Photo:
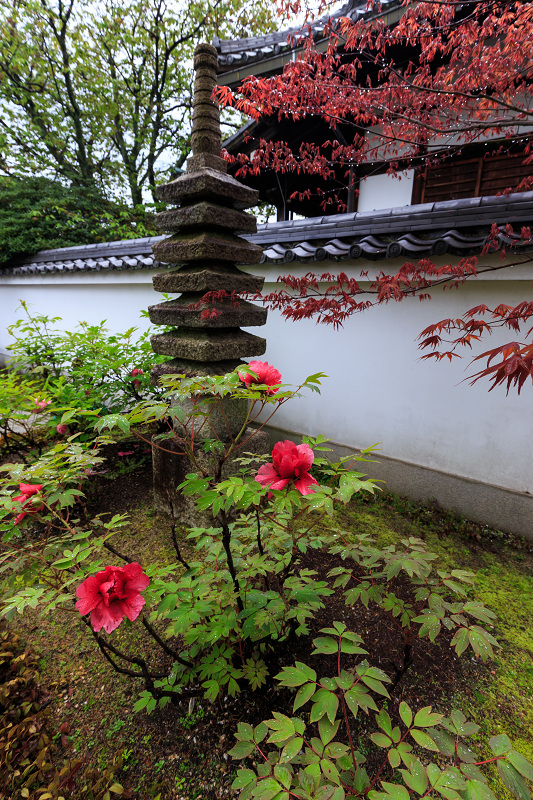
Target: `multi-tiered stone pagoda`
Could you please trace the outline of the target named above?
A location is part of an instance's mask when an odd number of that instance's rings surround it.
[[[256,218],[242,210],[257,204],[258,192],[243,185],[227,174],[226,163],[221,157],[221,140],[219,110],[211,98],[216,81],[217,60],[215,48],[208,44],[201,44],[196,48],[194,63],[196,74],[193,103],[192,130],[192,155],[187,162],[187,172],[172,182],[157,188],[158,199],[180,207],[158,215],[157,224],[160,231],[174,234],[152,247],[156,260],[178,267],[156,275],[153,280],[155,291],[181,294],[180,298],[149,307],[149,313],[152,323],[175,326],[173,331],[152,337],[152,347],[156,353],[172,356],[170,360],[155,368],[153,378],[165,373],[206,374],[222,374],[238,365],[240,358],[264,354],[266,347],[265,339],[240,330],[241,326],[265,325],[267,313],[265,309],[242,300],[236,305],[229,297],[210,305],[218,314],[203,318],[202,309],[194,307],[207,292],[223,290],[227,292],[257,291],[262,288],[264,278],[243,273],[236,265],[260,263],[263,249],[242,239],[236,234],[256,232]]]
[[[256,232],[256,218],[242,210],[257,204],[258,192],[243,185],[227,174],[226,163],[221,156],[221,139],[219,110],[211,98],[216,83],[217,59],[215,48],[208,44],[201,44],[196,47],[194,62],[195,76],[192,124],[192,155],[187,161],[187,172],[175,180],[157,189],[158,199],[179,207],[156,216],[158,228],[173,235],[153,246],[154,257],[160,262],[176,267],[154,276],[154,290],[164,293],[181,293],[179,298],[148,307],[151,323],[174,326],[171,331],[153,336],[151,340],[154,351],[171,358],[152,369],[152,381],[157,381],[162,374],[209,375],[223,374],[242,364],[242,358],[264,354],[266,347],[266,340],[241,330],[241,326],[260,326],[266,323],[267,310],[241,299],[236,303],[231,293],[260,291],[265,279],[242,272],[236,264],[256,264],[261,260],[262,249],[239,237],[239,233]],[[191,521],[191,508],[174,490],[192,466],[186,457],[154,448],[154,483],[156,508],[186,522]],[[225,417],[233,420],[233,429],[239,430],[245,410],[242,404],[230,402]],[[203,314],[202,299],[206,293],[218,291],[229,293],[206,306],[211,314]],[[264,433],[248,444],[246,450],[265,450],[267,445]],[[223,426],[216,426],[219,437],[223,439],[225,434]],[[171,449],[167,439],[164,448]]]

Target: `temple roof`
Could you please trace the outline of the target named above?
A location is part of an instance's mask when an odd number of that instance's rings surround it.
[[[257,65],[261,64],[260,72],[271,72],[280,68],[289,59],[292,50],[298,49],[297,42],[298,36],[307,35],[308,29],[298,26],[292,28],[250,38],[226,40],[215,37],[212,42],[218,52],[219,75],[218,83],[223,84],[231,84],[241,80],[249,74],[258,74]],[[388,17],[391,12],[402,8],[399,0],[382,0],[378,11],[377,5],[371,10],[367,11],[367,0],[349,0],[341,8],[334,13],[317,19],[310,23],[315,41],[322,38],[323,29],[329,19],[348,17],[355,21],[360,18]]]
[[[280,263],[293,261],[312,262],[326,260],[341,261],[361,258],[373,260],[402,257],[413,258],[442,255],[448,252],[462,257],[481,253],[488,239],[493,222],[498,225],[500,246],[521,251],[533,251],[533,242],[521,238],[521,227],[533,227],[533,191],[497,197],[471,198],[346,214],[340,214],[258,225],[258,232],[244,238],[265,248],[262,262]],[[42,251],[21,261],[14,267],[0,271],[0,275],[25,276],[97,271],[153,269],[162,266],[153,258],[152,245],[165,238],[159,236]],[[511,224],[513,232],[505,228]]]

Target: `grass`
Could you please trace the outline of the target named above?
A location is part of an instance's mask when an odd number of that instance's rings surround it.
[[[201,700],[193,707],[169,708],[150,717],[132,712],[140,684],[117,674],[101,658],[84,626],[72,624],[72,614],[66,614],[43,618],[31,613],[14,623],[27,644],[40,654],[41,680],[53,690],[52,723],[56,731],[64,724],[70,741],[66,756],[78,755],[103,769],[116,754],[122,754],[123,768],[117,779],[129,788],[129,796],[139,800],[162,799],[193,800],[227,797],[233,768],[223,755],[232,745],[232,724],[221,704],[207,711]],[[434,508],[426,508],[397,497],[382,495],[357,501],[339,513],[336,521],[344,530],[370,533],[385,545],[408,535],[425,539],[428,549],[438,554],[440,564],[475,572],[472,594],[498,615],[495,633],[502,646],[488,669],[480,668],[478,681],[469,686],[458,689],[448,701],[480,725],[483,738],[506,731],[516,748],[533,762],[533,641],[530,628],[533,615],[533,556],[526,543]],[[142,563],[154,558],[165,560],[174,558],[169,531],[147,504],[131,510],[131,526],[113,540],[119,550]],[[194,736],[203,726],[220,724],[220,748],[214,753],[197,752]],[[118,646],[124,645],[133,650],[147,644],[142,627],[125,623],[115,632]],[[511,796],[500,782],[492,786],[499,800],[508,800]]]
[[[519,539],[471,522],[447,512],[418,505],[403,498],[384,495],[358,501],[343,517],[343,523],[352,530],[371,533],[384,545],[398,540],[400,536],[418,536],[424,539],[429,550],[439,555],[439,564],[473,571],[474,579],[471,594],[497,615],[495,634],[501,646],[489,667],[470,692],[456,693],[452,699],[453,704],[481,727],[477,740],[501,733],[507,733],[515,748],[533,762],[533,562],[532,547]],[[513,796],[503,786],[494,769],[495,793],[500,800],[507,800]]]

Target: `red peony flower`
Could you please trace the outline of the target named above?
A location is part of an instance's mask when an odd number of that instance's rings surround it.
[[[21,494],[14,499],[14,502],[20,502],[24,507],[30,501],[31,497],[38,494],[42,490],[42,485],[36,485],[20,483],[19,488]],[[17,524],[23,520],[28,513],[36,513],[44,508],[44,504],[42,504],[38,507],[32,504],[31,503],[31,508],[20,512],[15,518],[15,524]]]
[[[135,378],[135,376],[140,375],[144,375],[143,369],[135,368],[131,371],[130,375]],[[136,378],[133,382],[133,383],[135,390],[137,390],[141,384],[140,380]]]
[[[43,487],[42,485],[38,485],[19,483],[19,489],[23,495],[29,498],[34,495],[39,493]]]
[[[138,563],[134,562],[122,567],[107,566],[104,570],[88,578],[78,587],[76,607],[82,616],[91,612],[91,627],[97,632],[104,628],[105,632],[110,633],[117,628],[126,615],[131,622],[138,617],[146,601],[140,593],[149,586],[149,579]]]
[[[288,439],[283,442],[278,442],[274,447],[272,453],[273,463],[261,466],[255,478],[263,487],[267,486],[272,490],[282,490],[291,482],[302,495],[306,495],[315,491],[316,480],[308,472],[314,461],[314,453],[307,443],[298,445]]]
[[[58,424],[56,427],[57,432],[61,435],[65,435],[68,434],[69,430],[67,425],[63,424]]]
[[[282,379],[281,373],[274,367],[267,362],[254,360],[249,362],[249,366],[257,376],[249,374],[239,374],[240,380],[244,382],[247,387],[253,384],[261,384],[271,386],[281,383]],[[279,388],[268,389],[267,394],[272,395],[278,392]]]

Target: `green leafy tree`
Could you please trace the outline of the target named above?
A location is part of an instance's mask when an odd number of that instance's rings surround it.
[[[112,196],[121,195],[126,187],[134,205],[141,203],[143,187],[154,187],[158,175],[182,166],[188,153],[188,120],[191,102],[192,52],[199,38],[243,36],[258,30],[269,30],[273,5],[265,0],[206,0],[188,3],[166,2],[159,0],[110,0],[95,4],[87,0],[25,0],[2,7],[0,21],[3,34],[0,44],[0,169],[5,175],[18,172],[54,175],[73,185]]]
[[[46,178],[17,176],[13,177],[0,177],[0,266],[42,249],[60,248],[102,241],[118,240],[157,235],[152,214],[141,205],[131,208],[124,204],[107,200],[95,191],[89,192],[78,187],[68,187]]]

